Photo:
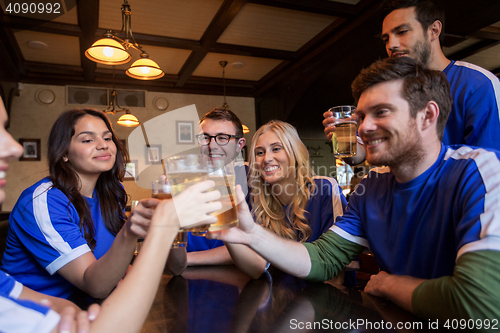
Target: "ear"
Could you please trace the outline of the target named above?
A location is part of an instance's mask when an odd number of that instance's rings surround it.
[[[434,101],[429,101],[426,107],[419,113],[418,117],[422,117],[422,122],[421,127],[422,131],[425,131],[431,128],[436,126],[439,114],[439,108],[438,104]]]
[[[68,156],[63,156],[63,160],[64,162],[68,162],[70,160],[66,157]]]
[[[429,26],[428,30],[428,34],[431,42],[437,39],[439,42],[439,36],[441,35],[442,31],[442,22],[438,20],[436,20]]]
[[[239,149],[237,150],[240,150],[245,146],[246,140],[245,138],[240,138],[238,141],[238,147]]]

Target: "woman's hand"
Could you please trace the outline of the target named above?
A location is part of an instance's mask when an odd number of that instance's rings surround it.
[[[137,206],[132,209],[131,214],[128,219],[126,223],[126,229],[128,234],[132,235],[136,237],[145,237],[147,233],[150,226],[152,217],[155,211],[155,207],[157,207],[161,200],[153,198],[149,198],[140,200]]]

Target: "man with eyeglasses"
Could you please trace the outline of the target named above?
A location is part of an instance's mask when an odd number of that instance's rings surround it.
[[[200,121],[200,134],[196,135],[197,140],[202,154],[208,155],[211,161],[220,160],[224,160],[226,164],[236,160],[246,142],[243,136],[243,129],[242,124],[238,117],[230,110],[219,108],[214,108],[204,115]],[[166,268],[169,273],[176,275],[182,273],[186,266],[209,265],[223,265],[234,264],[226,247],[222,241],[209,239],[204,237],[194,236],[188,233],[188,245],[185,252],[182,248],[171,252]],[[235,166],[236,178],[236,184],[241,185],[246,196],[247,192],[246,169],[242,162],[241,165]]]

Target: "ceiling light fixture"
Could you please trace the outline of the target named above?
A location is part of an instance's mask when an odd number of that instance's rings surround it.
[[[226,61],[219,61],[219,63],[223,70],[222,76],[223,82],[223,93],[224,101],[222,107],[222,109],[227,110],[229,109],[226,99],[226,93],[225,74],[225,67],[227,66],[228,62]],[[242,125],[243,129],[243,134],[245,134],[250,133],[250,132],[249,128],[245,125]]]
[[[226,61],[219,61],[219,63],[223,70],[222,76],[223,82],[223,92],[224,102],[222,106],[222,109],[228,109],[228,105],[226,101],[226,94],[225,77],[225,67],[227,66],[228,62]]]
[[[125,32],[126,38],[122,39],[113,34],[112,29],[105,32],[103,38],[95,42],[90,48],[86,50],[85,54],[87,58],[95,62],[107,65],[119,65],[127,63],[131,60],[131,56],[127,50],[131,48],[141,52],[141,58],[134,62],[130,68],[125,73],[132,78],[143,80],[153,80],[163,77],[165,73],[160,68],[157,63],[150,59],[149,56],[135,40],[131,28],[131,9],[127,0],[125,0],[121,7],[122,13],[122,30],[119,32]]]
[[[128,109],[120,107],[117,101],[117,97],[118,93],[115,89],[112,89],[110,95],[110,103],[107,109],[102,112],[108,114],[110,113],[114,115],[118,112],[125,112],[125,114],[120,117],[116,122],[119,125],[127,127],[135,127],[140,125],[139,121]]]

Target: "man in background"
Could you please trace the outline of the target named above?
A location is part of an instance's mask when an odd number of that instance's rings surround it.
[[[389,57],[411,57],[421,62],[430,69],[441,71],[445,74],[450,84],[451,94],[453,100],[452,109],[444,130],[443,143],[448,145],[459,144],[500,150],[500,140],[498,136],[500,132],[500,82],[495,75],[481,67],[462,61],[452,61],[446,58],[441,48],[441,43],[444,37],[444,12],[437,7],[433,2],[426,0],[390,0],[384,6],[381,38],[385,45]],[[325,132],[330,140],[334,128],[332,114],[327,111],[324,115]],[[360,154],[351,164],[357,164],[363,162],[365,149],[358,144]]]

